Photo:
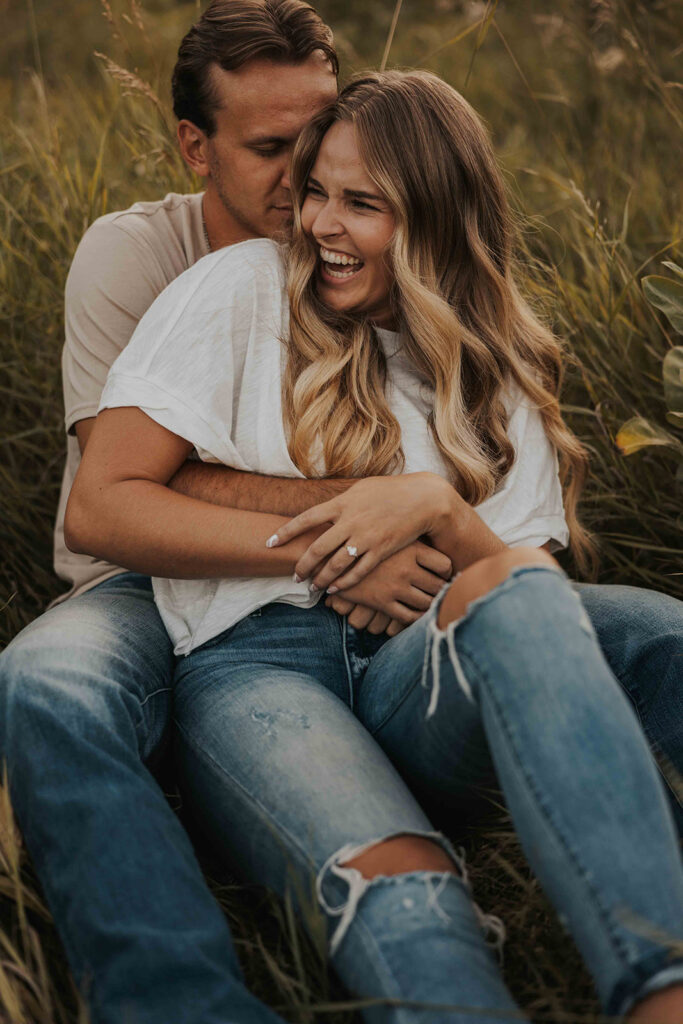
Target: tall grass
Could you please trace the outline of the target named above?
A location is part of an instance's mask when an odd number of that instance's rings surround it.
[[[583,505],[584,519],[601,541],[601,579],[640,584],[683,596],[681,496],[674,484],[675,460],[666,450],[647,450],[625,459],[613,444],[619,426],[636,413],[664,422],[660,361],[676,339],[644,299],[639,280],[677,252],[681,233],[682,95],[675,69],[680,50],[680,9],[675,2],[520,0],[516,4],[405,0],[400,7],[391,0],[320,0],[318,7],[334,27],[346,74],[367,66],[424,66],[436,71],[461,90],[489,122],[524,227],[519,256],[525,289],[564,340],[571,360],[564,395],[566,416],[592,452],[592,476]],[[51,529],[64,452],[59,365],[64,281],[77,241],[94,217],[134,202],[200,186],[189,179],[174,149],[167,83],[177,41],[198,10],[194,2],[118,0],[102,7],[83,0],[32,0],[9,13],[0,48],[0,96],[7,111],[0,134],[0,524],[0,640],[7,641],[61,590],[51,571]],[[591,987],[568,940],[554,923],[503,815],[493,824],[460,837],[470,851],[477,896],[486,909],[503,915],[508,925],[507,978],[519,1001],[539,1019],[577,1019],[596,1010]],[[62,955],[5,803],[0,820],[0,1017],[10,1023],[83,1021]],[[235,928],[251,986],[292,1020],[349,1020],[351,1012],[323,1009],[341,996],[315,949],[302,938],[285,907],[224,880],[216,890]]]

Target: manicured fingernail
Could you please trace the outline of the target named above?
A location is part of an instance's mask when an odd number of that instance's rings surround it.
[[[293,579],[295,583],[300,583],[302,582],[302,578],[295,572],[293,575]]]
[[[273,534],[266,542],[266,547],[271,548],[277,544],[279,540],[278,534]]]
[[[337,592],[339,588],[334,586],[329,586],[331,587],[328,587],[326,592],[329,594],[333,594]]]
[[[311,583],[309,586],[309,590],[314,593],[319,591],[320,589],[315,583]]]

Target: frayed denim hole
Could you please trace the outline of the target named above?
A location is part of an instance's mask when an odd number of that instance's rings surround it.
[[[515,566],[503,580],[490,590],[469,602],[462,616],[448,624],[444,630],[437,625],[438,609],[448,586],[444,587],[433,603],[429,613],[430,617],[427,628],[427,636],[421,682],[423,688],[428,689],[430,667],[432,684],[426,719],[432,718],[437,709],[440,692],[440,660],[441,642],[445,639],[451,663],[458,683],[466,697],[472,704],[476,703],[473,694],[472,689],[463,669],[456,647],[454,635],[457,628],[475,614],[479,607],[497,598],[515,585],[518,578],[528,573],[542,572],[555,574],[566,580],[567,576],[561,568],[556,569],[549,566]],[[594,636],[593,628],[578,595],[572,590],[571,592],[579,602],[583,615],[579,623],[585,631]]]
[[[316,893],[320,905],[329,918],[339,917],[339,922],[330,940],[330,956],[334,955],[353,921],[360,901],[371,886],[380,883],[400,884],[400,880],[410,877],[453,877],[459,880],[470,893],[470,888],[463,850],[456,851],[448,839],[440,833],[404,830],[358,844],[349,843],[329,856],[318,873],[316,880]],[[369,849],[389,839],[407,835],[414,835],[434,841],[451,857],[458,873],[426,871],[412,871],[390,876],[381,875],[365,878],[358,869],[345,866],[343,862],[351,860]],[[329,874],[345,882],[348,886],[347,901],[334,906],[329,903],[323,891],[325,876]],[[428,899],[438,900],[438,891],[429,894]],[[479,917],[479,909],[474,905]]]

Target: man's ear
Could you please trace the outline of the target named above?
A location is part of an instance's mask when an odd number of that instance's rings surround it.
[[[204,131],[187,119],[179,120],[177,128],[177,138],[181,154],[185,162],[192,171],[202,177],[208,177],[210,173],[208,155],[208,138]]]

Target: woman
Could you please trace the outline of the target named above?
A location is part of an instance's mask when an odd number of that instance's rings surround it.
[[[671,820],[643,736],[600,652],[580,604],[547,550],[570,542],[581,559],[589,547],[574,514],[584,455],[558,412],[558,346],[523,303],[513,284],[506,196],[485,134],[471,107],[431,74],[368,75],[348,85],[335,105],[312,122],[297,146],[292,177],[296,227],[285,294],[281,252],[268,240],[251,240],[207,257],[171,285],[152,307],[111,373],[66,517],[70,545],[154,576],[157,602],[180,659],[175,690],[181,771],[204,825],[252,878],[293,894],[302,913],[327,923],[334,966],[352,991],[384,1001],[365,1010],[368,1021],[466,1021],[475,1007],[497,1022],[516,1010],[483,935],[501,928],[471,902],[463,862],[431,824],[413,794],[452,816],[497,775],[527,855],[586,959],[606,1012],[677,1020],[683,1004],[683,961],[669,952],[683,922],[683,876]],[[194,448],[200,458],[270,475],[365,476],[342,496],[286,525],[280,517],[222,509],[173,493],[164,486]],[[342,612],[357,604],[371,631],[359,632],[320,598],[324,587]],[[426,569],[457,578],[431,604]],[[379,562],[400,581],[388,595],[378,585]],[[564,512],[555,452],[567,487]]]

